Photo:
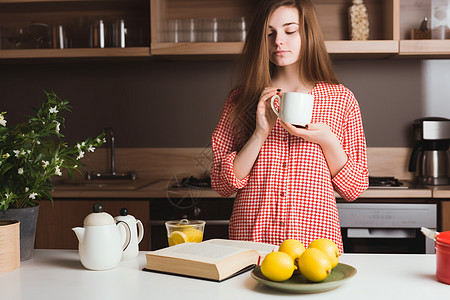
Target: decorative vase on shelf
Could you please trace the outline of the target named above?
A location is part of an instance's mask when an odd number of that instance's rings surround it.
[[[349,22],[350,36],[351,40],[369,40],[369,26],[368,13],[367,8],[363,2],[363,0],[353,0],[353,3],[349,9]]]

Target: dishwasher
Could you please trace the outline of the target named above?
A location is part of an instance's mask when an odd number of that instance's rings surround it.
[[[391,203],[384,199],[382,203],[337,203],[338,210],[345,253],[405,253],[416,254],[435,253],[434,245],[434,241],[425,237],[420,231],[421,227],[426,227],[436,231],[437,225],[437,203]]]

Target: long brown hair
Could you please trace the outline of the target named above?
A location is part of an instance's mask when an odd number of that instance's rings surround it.
[[[249,29],[238,66],[239,75],[237,85],[239,92],[235,99],[234,107],[231,116],[237,149],[243,146],[253,132],[256,126],[256,109],[260,95],[264,88],[270,86],[275,67],[269,60],[268,24],[270,17],[275,10],[283,5],[298,8],[299,14],[301,45],[299,64],[299,75],[305,83],[312,84],[323,82],[334,84],[338,84],[324,41],[315,9],[310,0],[263,0],[259,4],[252,24]]]

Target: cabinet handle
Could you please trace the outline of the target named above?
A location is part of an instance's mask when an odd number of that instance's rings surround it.
[[[357,228],[347,228],[347,234],[348,238],[414,238],[416,235],[416,229],[391,229]]]

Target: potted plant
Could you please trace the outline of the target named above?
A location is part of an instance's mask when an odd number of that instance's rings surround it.
[[[33,254],[36,223],[40,199],[52,199],[50,192],[54,187],[50,179],[54,176],[62,176],[64,169],[73,179],[73,170],[78,170],[83,165],[81,160],[87,152],[92,152],[106,141],[103,132],[95,138],[89,138],[70,147],[63,139],[64,135],[60,133],[60,129],[64,124],[65,119],[58,114],[62,111],[70,111],[69,101],[60,99],[54,92],[44,92],[47,98],[39,109],[34,109],[36,115],[27,117],[29,121],[12,126],[8,126],[5,118],[6,112],[0,112],[0,219],[21,219],[20,215],[25,214],[25,219],[19,220],[21,224],[21,261],[31,258]],[[31,220],[27,221],[30,216]]]

